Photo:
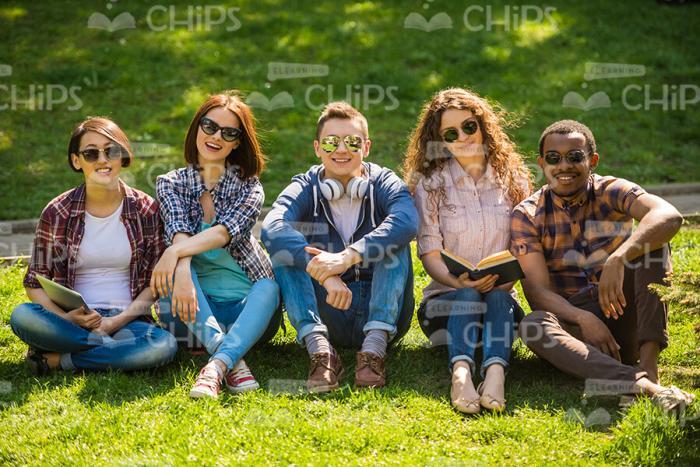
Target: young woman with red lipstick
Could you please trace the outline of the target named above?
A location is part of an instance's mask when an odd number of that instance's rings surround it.
[[[218,397],[223,379],[230,391],[236,393],[256,389],[260,387],[242,358],[257,341],[270,339],[279,327],[281,313],[275,314],[279,304],[279,289],[273,278],[270,260],[251,233],[261,209],[264,197],[263,188],[258,178],[264,167],[264,157],[257,139],[254,118],[251,110],[233,91],[210,96],[197,111],[190,125],[185,142],[186,167],[174,170],[157,178],[157,196],[160,201],[167,248],[156,266],[151,282],[152,293],[160,296],[161,319],[179,338],[189,330],[204,346],[212,358],[200,372],[190,393],[192,397]]]

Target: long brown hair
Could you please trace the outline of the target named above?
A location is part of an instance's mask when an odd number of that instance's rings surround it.
[[[221,107],[228,109],[239,119],[242,133],[240,137],[240,144],[230,152],[226,159],[227,166],[236,166],[240,168],[241,175],[244,179],[254,176],[259,176],[265,167],[265,158],[257,138],[255,119],[251,109],[239,96],[237,91],[229,90],[218,94],[212,95],[200,106],[190,124],[185,141],[184,150],[186,162],[197,167],[198,163],[198,152],[196,144],[197,133],[200,119],[208,113],[212,108]]]
[[[419,117],[418,122],[410,137],[403,168],[404,176],[411,192],[414,192],[420,176],[428,177],[443,167],[447,161],[446,157],[435,157],[435,147],[443,148],[442,138],[439,132],[442,115],[447,109],[469,110],[476,118],[483,135],[483,143],[486,149],[486,162],[493,167],[498,183],[504,188],[509,199],[515,206],[533,191],[531,177],[522,157],[503,129],[507,124],[505,120],[506,113],[497,107],[496,109],[483,98],[471,91],[463,88],[449,88],[437,92],[424,106]],[[436,187],[426,187],[431,200],[428,205],[435,206],[447,200],[443,182]],[[528,180],[528,192],[517,182],[523,179]]]

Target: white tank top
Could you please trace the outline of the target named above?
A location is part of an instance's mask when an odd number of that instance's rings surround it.
[[[121,221],[123,202],[116,211],[107,217],[101,218],[85,212],[85,232],[77,254],[78,265],[76,269],[75,290],[81,294],[90,308],[112,308],[125,309],[131,303],[130,280],[130,264],[132,253],[125,226]]]

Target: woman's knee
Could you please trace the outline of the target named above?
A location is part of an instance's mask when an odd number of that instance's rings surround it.
[[[512,297],[510,292],[502,289],[495,288],[485,294],[485,301],[511,301]]]
[[[259,294],[267,299],[271,297],[274,302],[274,306],[271,307],[271,314],[275,312],[279,305],[280,299],[280,290],[279,286],[275,280],[267,278],[263,278],[254,283],[255,294]]]
[[[177,351],[178,346],[176,338],[170,333],[160,328],[155,328],[148,337],[148,346],[144,349],[143,362],[144,368],[157,367],[164,365],[173,360]]]
[[[32,329],[40,322],[37,315],[42,311],[42,306],[32,303],[23,303],[14,308],[10,317],[10,327],[16,335],[20,332]]]
[[[473,288],[465,287],[460,289],[456,289],[454,299],[459,301],[466,302],[482,302],[482,296],[480,292]]]

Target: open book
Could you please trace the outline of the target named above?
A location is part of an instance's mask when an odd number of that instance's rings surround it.
[[[494,274],[500,275],[495,284],[499,285],[524,278],[525,276],[521,268],[517,259],[507,250],[496,253],[484,258],[475,265],[464,259],[445,250],[441,250],[441,256],[451,274],[457,277],[467,272],[471,280],[477,280],[487,275]]]

